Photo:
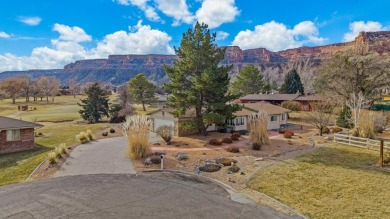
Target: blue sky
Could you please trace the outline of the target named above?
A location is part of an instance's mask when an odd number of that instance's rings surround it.
[[[286,1],[226,0],[39,0],[2,0],[0,4],[0,71],[15,70],[61,68],[66,64],[81,59],[104,58],[111,54],[173,54],[173,46],[178,46],[183,33],[197,21],[208,23],[213,32],[217,32],[219,45],[237,45],[244,49],[264,47],[272,51],[276,51],[303,46],[315,46],[353,40],[360,31],[390,30],[390,17],[388,13],[390,1],[383,0],[325,1],[304,0],[292,2]]]

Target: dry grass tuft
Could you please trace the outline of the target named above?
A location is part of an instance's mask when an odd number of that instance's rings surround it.
[[[252,143],[265,144],[269,144],[269,139],[267,127],[268,115],[264,110],[260,110],[256,115],[253,115],[249,116],[249,121],[250,131],[249,136]]]
[[[56,164],[57,162],[56,157],[57,159],[56,153],[53,151],[52,151],[48,153],[48,159],[50,164]]]
[[[123,124],[123,131],[124,135],[128,137],[128,150],[130,158],[137,159],[144,158],[151,154],[151,149],[149,145],[149,135],[150,131],[151,121],[147,116],[141,115],[134,115],[132,116],[126,116],[126,120]]]

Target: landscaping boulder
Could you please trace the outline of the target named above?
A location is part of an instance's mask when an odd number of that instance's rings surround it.
[[[240,171],[240,168],[238,166],[234,165],[230,167],[229,167],[227,171],[228,174],[236,173]]]
[[[199,170],[205,172],[216,172],[220,170],[221,168],[221,166],[217,164],[206,164],[204,165],[199,167]]]
[[[162,151],[155,151],[154,154],[155,155],[157,156],[166,155],[166,153]]]
[[[153,156],[146,158],[144,162],[144,163],[146,166],[154,164],[160,164],[161,162],[161,157],[159,156]]]
[[[174,155],[174,156],[177,160],[182,161],[183,160],[187,160],[188,159],[188,155],[187,154],[182,152],[179,152]]]
[[[222,164],[224,166],[231,166],[232,163],[237,163],[237,160],[235,160],[231,158],[218,158],[215,160],[217,164]]]

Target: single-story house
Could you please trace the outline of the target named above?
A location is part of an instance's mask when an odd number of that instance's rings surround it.
[[[27,150],[36,148],[35,141],[35,128],[43,127],[42,125],[34,123],[11,118],[7,117],[0,116],[0,154],[13,152]]]
[[[288,101],[296,101],[300,103],[303,111],[311,111],[312,107],[310,103],[313,102],[319,101],[321,100],[321,96],[315,95],[309,95],[289,94],[250,94],[240,98],[240,102],[243,103],[254,103],[264,101],[268,102],[275,105],[281,105],[283,102]]]
[[[250,115],[253,115],[259,112],[259,110],[264,110],[268,113],[269,117],[267,126],[268,130],[277,130],[283,125],[287,124],[287,114],[289,110],[269,103],[263,102],[257,103],[250,103],[244,104],[241,110],[234,113],[235,118],[230,119],[226,119],[225,125],[235,131],[245,131],[249,129],[248,119]],[[159,127],[166,125],[173,127],[175,137],[176,136],[180,136],[197,133],[195,126],[192,130],[185,130],[184,126],[189,126],[194,121],[195,115],[195,111],[190,109],[186,111],[186,113],[178,118],[170,113],[174,110],[169,108],[161,109],[154,112],[148,114],[152,120],[152,131],[156,132]],[[216,124],[212,124],[208,127],[207,131],[216,131],[220,128]]]

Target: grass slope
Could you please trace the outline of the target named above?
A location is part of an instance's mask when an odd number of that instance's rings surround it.
[[[261,172],[248,183],[249,187],[269,195],[286,204],[313,218],[386,218],[390,213],[390,173],[377,170],[371,166],[378,162],[378,152],[341,145],[334,144],[317,150],[279,164],[273,166]]]

